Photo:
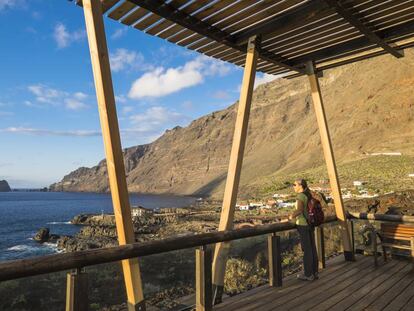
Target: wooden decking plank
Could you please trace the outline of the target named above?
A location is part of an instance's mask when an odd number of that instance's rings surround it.
[[[387,306],[389,304],[404,290],[409,286],[413,286],[414,281],[414,277],[411,273],[407,273],[402,280],[401,280],[393,286],[387,290],[387,292],[379,297],[373,302],[364,310],[368,311],[381,310]]]
[[[336,269],[332,269],[331,271],[325,271],[321,272],[320,279],[314,282],[306,282],[298,280],[293,276],[282,288],[278,289],[274,288],[275,289],[266,292],[265,295],[256,296],[252,304],[248,304],[244,302],[235,305],[244,310],[264,310],[269,307],[275,307],[287,302],[301,295],[300,289],[304,287],[308,291],[328,283],[334,278],[347,273],[353,270],[357,267],[368,265],[371,263],[367,258],[363,258],[358,264],[347,262]]]
[[[330,310],[331,306],[335,305],[339,301],[351,293],[357,290],[361,287],[366,283],[371,281],[376,275],[372,275],[373,272],[379,275],[383,272],[378,269],[371,262],[367,268],[362,267],[359,271],[364,271],[364,277],[357,273],[352,275],[347,278],[344,278],[335,284],[330,282],[331,287],[324,289],[311,293],[315,296],[308,303],[300,305],[297,309],[300,310],[308,310],[313,308],[315,310]],[[388,270],[397,264],[391,262],[386,265]],[[299,300],[304,298],[300,297]]]
[[[414,307],[414,292],[412,297],[400,311],[412,311]]]
[[[400,310],[404,308],[411,302],[413,302],[414,291],[414,287],[412,286],[408,286],[403,290],[402,290],[398,296],[389,304],[382,310],[385,311],[393,311]],[[413,310],[413,305],[409,305],[407,310]]]
[[[336,284],[347,278],[351,276],[356,275],[362,270],[369,268],[373,263],[369,260],[363,261],[365,262],[355,264],[349,263],[349,269],[343,268],[333,273],[330,273],[329,278],[323,279],[309,283],[300,280],[296,280],[296,282],[301,283],[305,283],[304,288],[300,287],[300,290],[295,290],[288,294],[282,297],[275,299],[271,298],[270,300],[266,301],[266,305],[260,308],[260,310],[284,310],[282,311],[288,310],[287,305],[292,305],[293,310],[300,306],[300,301],[304,293],[312,292],[316,291],[317,292],[321,290],[327,290]],[[298,301],[299,299],[299,303],[293,305],[290,303],[293,301]]]
[[[357,286],[352,286],[342,292],[341,298],[344,298],[339,302],[337,301],[336,305],[329,308],[329,310],[335,311],[352,310],[353,305],[358,301],[362,299],[372,291],[383,282],[390,278],[393,274],[397,273],[406,267],[406,265],[400,265],[396,264],[389,270],[388,265],[382,266],[383,269],[379,269],[371,274],[371,279],[369,276],[363,277],[364,281],[358,281]],[[368,283],[365,279],[369,279]],[[372,276],[376,277],[373,280]]]
[[[363,265],[359,265],[343,274],[336,275],[331,281],[312,289],[306,288],[305,292],[301,292],[294,298],[289,300],[285,303],[281,304],[278,300],[278,308],[285,310],[308,310],[316,305],[315,309],[319,310],[319,304],[344,289],[355,284],[360,282],[361,274],[362,271],[369,272],[376,270],[372,262],[367,262]]]
[[[232,306],[236,308],[245,306],[249,301],[250,303],[252,299],[250,292],[259,292],[253,298],[254,301],[270,293],[273,295],[283,295],[292,290],[288,287],[298,282],[295,275],[291,275],[283,279],[283,287],[279,288],[274,288],[267,286],[261,286],[254,289],[230,298],[224,300],[222,304],[217,305],[215,310],[228,310],[227,307]],[[339,256],[333,259],[332,259],[327,262],[327,268],[321,272],[321,277],[325,277],[325,274],[327,279],[331,273],[346,267],[350,264],[344,260],[343,262],[343,257]],[[304,286],[306,284],[300,283]]]
[[[364,295],[359,292],[358,293],[361,298],[354,304],[349,307],[348,310],[363,310],[373,302],[384,294],[385,294],[387,290],[394,285],[399,283],[407,274],[411,270],[411,266],[409,264],[401,265],[403,268],[396,273],[390,277],[386,279],[375,288],[371,291]]]

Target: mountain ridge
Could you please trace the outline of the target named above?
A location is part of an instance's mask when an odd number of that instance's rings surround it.
[[[412,124],[414,117],[414,102],[410,94],[414,94],[414,53],[409,49],[404,58],[398,61],[390,56],[384,56],[330,70],[320,80],[325,108],[337,161],[349,161],[361,158],[367,153],[397,151],[412,155],[414,150],[414,128]],[[193,121],[186,127],[176,127],[167,131],[152,143],[124,149],[124,157],[129,191],[160,194],[165,193],[188,195],[207,195],[219,198],[223,194],[231,146],[237,107],[237,102],[228,108],[214,112]],[[256,88],[254,92],[240,186],[240,192],[245,195],[257,192],[270,176],[298,171],[323,164],[324,160],[310,94],[307,78],[303,77],[292,80],[279,79]],[[52,191],[108,191],[105,159],[92,168],[80,168],[65,176],[61,181],[50,186]]]

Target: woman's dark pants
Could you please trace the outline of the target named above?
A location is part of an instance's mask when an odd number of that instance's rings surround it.
[[[309,277],[313,275],[318,272],[318,260],[316,247],[315,240],[315,230],[313,226],[297,226],[300,237],[302,251],[304,252],[303,259],[304,272],[305,276]]]

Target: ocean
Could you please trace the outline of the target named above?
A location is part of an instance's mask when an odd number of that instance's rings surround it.
[[[75,216],[82,213],[87,214],[113,213],[111,198],[109,194],[91,193],[40,192],[17,192],[6,192],[0,193],[0,261],[24,258],[43,255],[57,252],[56,245],[51,243],[40,244],[32,239],[40,227],[48,227],[51,234],[66,235],[74,235],[79,231],[80,226],[70,224],[70,220]],[[195,202],[196,198],[165,195],[130,194],[130,205],[139,205],[147,208],[154,209],[161,207],[185,207]]]

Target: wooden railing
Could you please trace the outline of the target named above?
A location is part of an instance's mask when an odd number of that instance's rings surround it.
[[[0,281],[4,281],[60,271],[73,270],[68,274],[67,287],[67,305],[66,310],[81,310],[86,305],[78,303],[80,299],[76,293],[81,292],[83,296],[86,290],[78,290],[84,287],[87,281],[82,269],[87,266],[113,262],[125,259],[141,257],[190,248],[196,248],[196,294],[197,310],[212,310],[211,275],[211,249],[206,246],[221,242],[225,242],[268,234],[269,274],[269,286],[282,286],[282,274],[280,242],[280,238],[276,233],[296,229],[296,224],[285,222],[240,229],[199,234],[189,236],[173,237],[151,242],[129,244],[120,246],[49,255],[39,257],[7,261],[0,264]],[[349,213],[348,218],[356,219],[414,223],[414,216],[404,216],[356,213]],[[321,268],[325,266],[324,244],[323,227],[317,229],[316,236],[319,264]],[[336,221],[336,216],[328,216],[324,223],[331,223]]]

